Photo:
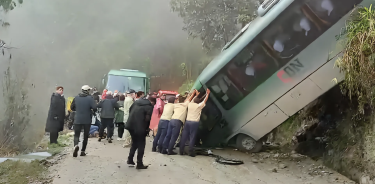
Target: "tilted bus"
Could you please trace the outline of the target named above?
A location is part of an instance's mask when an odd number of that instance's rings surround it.
[[[261,149],[262,143],[267,134],[301,109],[337,84],[331,80],[343,81],[344,76],[338,69],[334,67],[334,63],[343,51],[344,46],[337,43],[345,36],[345,25],[356,5],[368,7],[372,1],[368,0],[267,0],[259,6],[257,18],[247,25],[223,48],[221,53],[205,68],[196,81],[193,88],[198,90],[202,93],[208,88],[212,91],[206,106],[202,112],[200,132],[199,136],[204,146],[216,146],[223,143],[228,144],[233,144],[239,149],[252,152],[256,152]]]

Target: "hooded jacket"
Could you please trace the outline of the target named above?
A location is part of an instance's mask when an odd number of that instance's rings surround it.
[[[91,124],[92,122],[92,118],[93,112],[96,112],[96,105],[95,101],[93,97],[85,93],[80,93],[79,95],[74,98],[71,104],[71,109],[72,111],[76,111],[74,120],[74,124]]]
[[[152,113],[153,109],[153,106],[149,100],[145,99],[141,99],[133,103],[129,110],[129,117],[125,126],[125,127],[129,132],[133,132],[135,135],[140,136],[146,136],[149,128]]]
[[[124,101],[124,106],[123,104],[124,110],[124,115],[123,122],[126,123],[129,117],[129,110],[130,108],[134,102],[133,98],[127,96]]]
[[[48,132],[59,132],[63,130],[65,115],[65,98],[59,94],[57,93],[53,93],[51,97],[50,108],[48,112],[48,114],[45,131]]]
[[[115,118],[115,109],[118,110],[119,108],[118,103],[117,105],[117,100],[114,99],[112,95],[107,95],[104,100],[100,101],[97,107],[100,108],[101,108],[101,118]]]

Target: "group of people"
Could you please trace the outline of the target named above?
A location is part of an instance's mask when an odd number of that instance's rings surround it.
[[[184,149],[187,141],[189,140],[189,148],[188,155],[194,157],[195,155],[194,148],[196,140],[196,136],[198,131],[200,118],[202,110],[207,102],[210,92],[208,88],[206,93],[203,97],[199,97],[199,93],[196,89],[191,93],[185,97],[181,96],[177,97],[170,97],[167,104],[161,109],[163,109],[158,126],[158,130],[153,142],[152,149],[153,152],[159,152],[163,154],[176,155],[177,153],[173,151],[173,150],[176,145],[176,141],[180,138],[179,145],[179,154],[183,155],[186,153]]]
[[[128,165],[134,166],[138,169],[148,169],[143,163],[143,159],[146,142],[146,137],[150,131],[150,123],[152,119],[159,122],[154,132],[157,130],[152,147],[153,152],[159,151],[164,154],[173,155],[178,154],[173,151],[176,142],[181,136],[180,147],[180,155],[184,154],[185,143],[189,140],[189,155],[194,157],[194,146],[199,125],[200,115],[203,108],[208,98],[210,91],[208,90],[204,97],[199,98],[199,92],[195,90],[190,94],[184,97],[182,96],[170,97],[165,105],[165,96],[157,98],[156,94],[149,94],[145,97],[143,92],[136,92],[132,90],[127,91],[126,95],[120,94],[117,90],[113,93],[105,89],[101,95],[94,89],[87,85],[81,87],[82,92],[74,98],[70,106],[70,110],[75,111],[73,124],[74,136],[74,146],[73,157],[77,157],[80,149],[80,156],[86,156],[86,149],[90,132],[93,132],[93,118],[98,119],[94,116],[100,116],[100,123],[97,125],[99,130],[99,135],[98,142],[106,138],[108,143],[112,143],[113,138],[114,126],[118,127],[118,140],[124,140],[124,147],[131,146],[127,162]],[[60,85],[51,96],[51,102],[46,125],[46,132],[50,132],[50,143],[57,143],[58,132],[63,131],[65,115],[65,99],[63,95],[64,88]],[[82,149],[78,146],[80,134],[83,129],[83,136]],[[137,161],[137,165],[133,160],[138,149]],[[104,136],[104,129],[107,129],[107,135]]]

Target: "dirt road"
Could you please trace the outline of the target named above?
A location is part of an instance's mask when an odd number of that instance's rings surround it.
[[[214,154],[243,160],[245,164],[238,166],[223,165],[215,162],[213,158],[205,156],[198,156],[194,158],[187,156],[168,156],[151,152],[151,140],[150,137],[147,141],[146,151],[144,160],[145,164],[151,164],[147,170],[137,170],[133,167],[127,167],[126,160],[130,148],[121,148],[122,141],[115,141],[111,145],[107,141],[99,142],[95,139],[89,139],[88,150],[87,148],[88,155],[85,157],[72,158],[72,148],[67,153],[57,164],[51,167],[51,172],[54,178],[53,184],[73,184],[77,183],[88,184],[92,183],[97,184],[105,183],[108,184],[127,183],[132,184],[142,184],[146,183],[161,184],[175,183],[184,184],[240,184],[244,183],[255,184],[317,184],[340,183],[355,183],[342,176],[330,170],[320,166],[315,162],[309,159],[294,156],[298,161],[291,161],[291,159],[281,159],[282,154],[272,153],[249,154],[243,153],[229,149],[225,150],[213,150]]]

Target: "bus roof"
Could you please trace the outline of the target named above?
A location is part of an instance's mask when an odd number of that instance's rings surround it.
[[[144,73],[139,71],[123,70],[110,70],[108,74],[109,75],[127,76],[132,77],[140,77],[144,78],[148,76]]]
[[[224,50],[210,62],[202,72],[198,78],[202,83],[205,83],[209,80],[220,70],[230,61],[248,44],[270,24],[277,17],[294,1],[292,0],[285,0],[277,3],[268,13],[261,17],[259,16],[253,20],[245,32],[228,48]]]

